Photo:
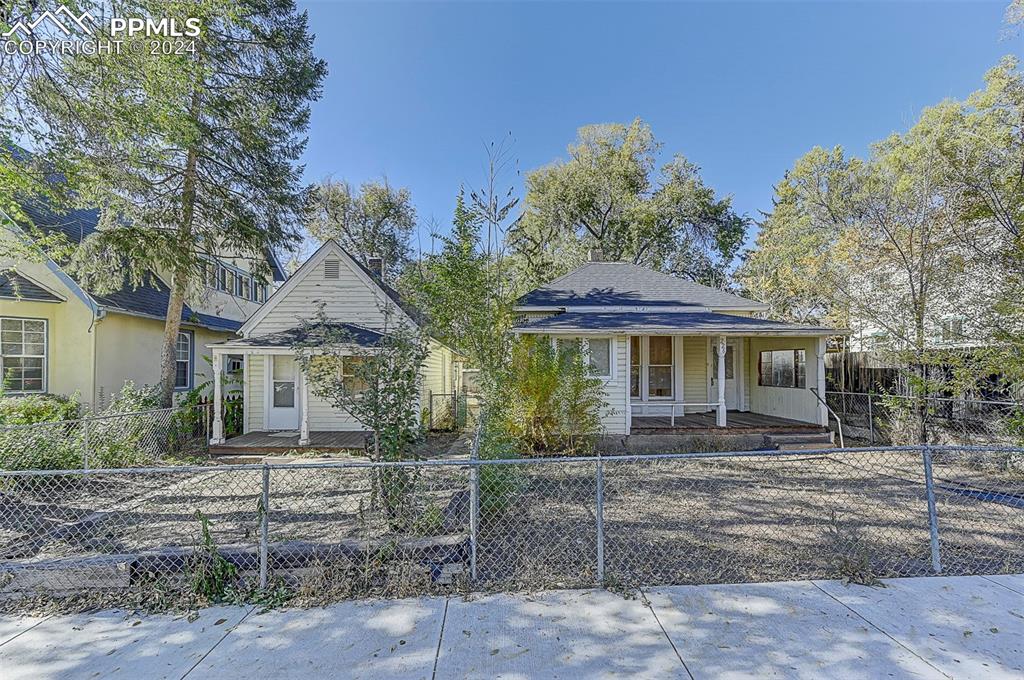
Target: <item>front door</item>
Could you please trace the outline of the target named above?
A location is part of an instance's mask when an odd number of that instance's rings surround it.
[[[268,430],[297,430],[299,425],[299,410],[297,384],[297,366],[293,357],[282,355],[272,355],[271,389],[268,418]]]
[[[725,394],[726,408],[732,410],[739,410],[739,372],[740,340],[727,340],[725,360]],[[717,396],[717,387],[716,383],[718,372],[718,355],[712,346],[713,365],[711,377],[712,377],[713,394]]]

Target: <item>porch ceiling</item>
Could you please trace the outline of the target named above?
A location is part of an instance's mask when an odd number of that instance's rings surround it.
[[[531,322],[515,328],[515,332],[530,334],[571,334],[575,333],[596,334],[642,334],[719,335],[826,336],[848,334],[846,330],[760,319],[713,312],[678,312],[670,313],[648,312],[567,312]]]

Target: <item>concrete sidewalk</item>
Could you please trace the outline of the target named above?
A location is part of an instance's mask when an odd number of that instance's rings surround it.
[[[239,607],[205,609],[196,620],[167,616],[135,617],[116,611],[39,619],[0,617],[0,676],[5,680],[52,678],[215,678],[219,680],[267,678],[581,678],[619,676],[654,677],[1017,678],[1024,677],[1024,576],[899,579],[886,581],[888,588],[847,587],[833,581],[653,588],[645,592],[646,603],[603,591],[559,591],[530,596],[493,595],[466,601],[454,598],[348,602],[321,609],[260,612]]]

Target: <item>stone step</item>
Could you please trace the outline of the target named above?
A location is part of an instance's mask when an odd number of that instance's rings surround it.
[[[775,445],[775,449],[779,451],[803,451],[835,448],[835,445],[829,441],[824,441],[822,442],[783,443]]]

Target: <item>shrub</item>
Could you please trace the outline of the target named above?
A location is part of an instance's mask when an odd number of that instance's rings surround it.
[[[81,406],[76,395],[69,397],[54,395],[28,395],[15,397],[11,396],[0,398],[0,426],[14,426],[9,429],[0,430],[0,469],[13,470],[42,469],[73,469],[81,466],[82,456],[81,426],[77,423],[64,422],[78,419],[81,415]],[[17,427],[34,424],[34,427]]]
[[[38,395],[12,396],[0,397],[0,425],[21,425],[45,422],[72,420],[78,419],[81,415],[82,408],[77,394],[68,397],[57,395],[42,394]]]
[[[539,454],[554,452],[577,453],[590,449],[601,428],[601,409],[605,406],[602,382],[591,374],[589,366],[583,361],[578,346],[562,345],[556,348],[547,340],[528,336],[518,339],[514,345],[505,388],[507,403],[501,410],[500,421],[505,432],[530,453]]]
[[[164,452],[164,445],[167,441],[172,418],[165,418],[147,412],[159,408],[159,397],[156,389],[146,386],[138,388],[129,380],[100,415],[105,417],[91,422],[89,433],[89,467],[113,468],[128,467],[150,463]]]

